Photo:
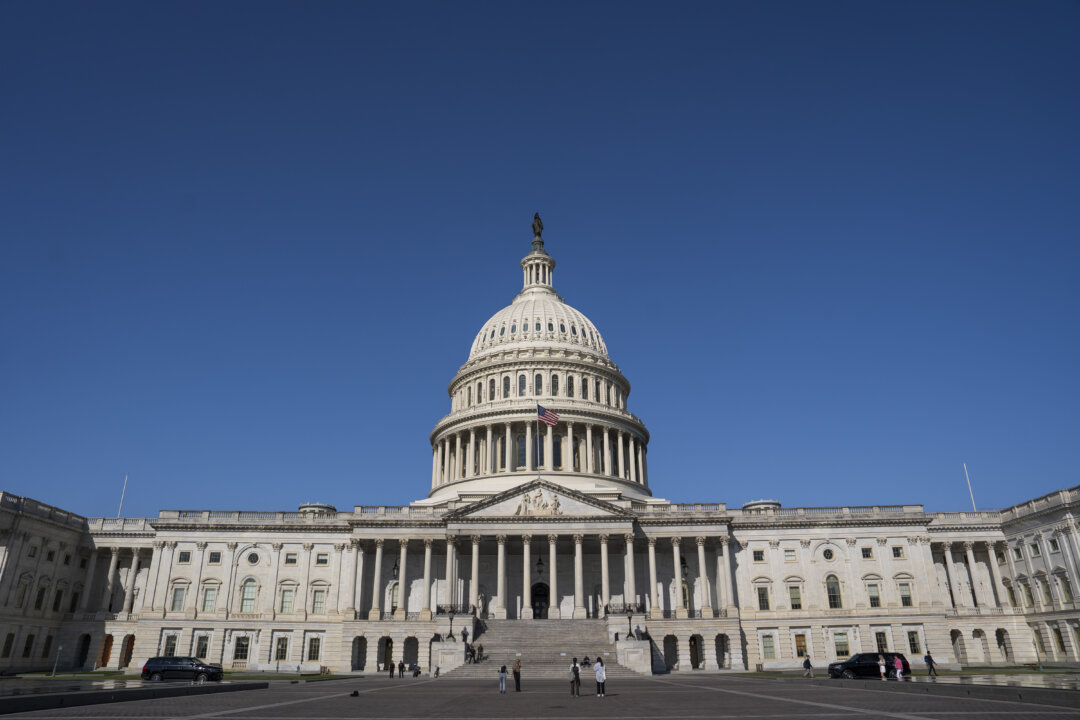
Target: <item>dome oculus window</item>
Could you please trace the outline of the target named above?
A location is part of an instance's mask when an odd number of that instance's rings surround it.
[[[576,326],[572,325],[571,327],[571,331],[572,335],[577,336],[577,331]]]
[[[499,335],[502,336],[505,334],[505,327],[501,327],[499,331]]]
[[[258,563],[259,559],[259,555],[253,552],[247,555],[247,559],[249,563],[253,565]]]
[[[834,556],[833,550],[829,549],[825,549],[823,552],[823,556],[825,560],[832,560]]]
[[[535,324],[535,331],[540,333],[541,329],[541,324],[538,320]]]
[[[548,332],[553,332],[554,330],[554,326],[552,322],[548,322],[548,327],[547,325]]]
[[[517,325],[516,324],[512,324],[510,332],[511,332],[511,335],[515,334],[517,329]]]
[[[566,329],[565,324],[561,323],[560,324],[560,332],[565,334],[566,333]]]

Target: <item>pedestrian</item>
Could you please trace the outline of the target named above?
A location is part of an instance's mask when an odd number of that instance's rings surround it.
[[[581,664],[582,667],[589,667],[590,665],[590,660],[588,656],[587,655],[583,657]]]
[[[602,658],[598,656],[594,667],[597,690],[597,697],[605,697],[606,672]]]
[[[476,644],[476,655],[475,662],[482,662],[483,658],[483,644]]]
[[[886,679],[886,668],[885,659],[883,655],[879,654],[878,658],[878,662],[880,675],[880,680],[885,681]]]
[[[499,679],[499,690],[500,694],[505,694],[506,688],[507,669],[505,665],[502,665],[498,673]]]
[[[578,663],[578,659],[574,656],[569,674],[570,686],[570,692],[571,696],[580,696],[580,669]]]
[[[399,673],[399,678],[403,678],[405,673],[406,668],[403,661],[399,661],[398,669]]]
[[[932,657],[929,651],[928,651],[924,658],[924,661],[927,667],[928,671],[928,676],[937,676],[938,674],[936,670],[935,662]]]
[[[896,677],[897,681],[903,682],[903,663],[901,658],[898,654],[894,658],[894,664],[896,672]]]
[[[389,674],[390,680],[394,678],[395,665],[391,660],[388,664],[389,670]]]
[[[804,672],[803,677],[813,678],[813,669],[810,657],[806,656],[804,660],[803,666]]]
[[[513,668],[513,676],[515,684],[515,692],[520,692],[521,663],[520,659],[516,659]]]
[[[468,632],[466,628],[463,628],[461,632],[462,641],[467,643],[468,639]]]

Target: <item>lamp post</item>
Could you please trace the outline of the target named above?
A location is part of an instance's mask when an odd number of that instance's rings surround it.
[[[449,613],[450,626],[450,630],[449,634],[452,639],[454,636],[453,629],[454,613],[452,608]]]
[[[628,632],[627,639],[633,639],[632,624],[633,610],[631,606],[628,606],[627,610],[628,628]]]

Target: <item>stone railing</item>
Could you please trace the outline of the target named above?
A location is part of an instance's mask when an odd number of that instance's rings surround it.
[[[1060,490],[1009,508],[999,512],[1003,521],[1011,521],[1034,513],[1080,503],[1080,485],[1076,487]]]
[[[337,523],[340,513],[329,512],[311,513],[272,511],[222,511],[200,510],[164,510],[159,513],[159,519],[174,520],[204,524],[243,524],[260,523],[307,524],[315,525],[320,524]]]
[[[0,491],[0,508],[35,516],[77,529],[82,530],[87,527],[87,519],[82,516],[27,498]]]
[[[92,532],[150,532],[154,529],[150,526],[148,518],[92,518],[86,521],[88,529]]]

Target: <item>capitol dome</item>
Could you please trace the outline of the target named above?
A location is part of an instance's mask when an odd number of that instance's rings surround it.
[[[653,500],[648,486],[646,452],[649,435],[642,421],[628,410],[629,383],[611,358],[599,330],[584,314],[565,303],[552,286],[555,261],[546,251],[537,217],[531,251],[521,261],[523,288],[513,301],[486,321],[474,338],[467,359],[450,383],[451,411],[438,422],[432,432],[432,487],[427,503],[479,499],[540,478],[604,498],[626,497],[648,502]],[[552,425],[538,423],[538,416],[546,410],[559,417]]]

